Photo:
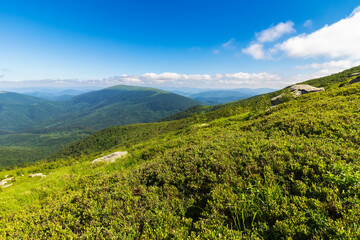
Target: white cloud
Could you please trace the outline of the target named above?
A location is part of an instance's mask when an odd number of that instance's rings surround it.
[[[265,59],[265,55],[264,51],[263,46],[262,44],[254,43],[255,44],[251,44],[248,48],[244,49],[242,49],[242,52],[251,56],[256,59]]]
[[[356,14],[360,12],[360,6],[358,6],[358,7],[354,9],[350,16],[351,17],[352,17]]]
[[[327,25],[322,28],[321,29],[310,34],[304,34],[293,37],[280,44],[275,45],[275,49],[283,51],[287,54],[288,57],[299,58],[328,57],[326,58],[335,59],[360,60],[360,31],[358,31],[360,26],[360,7],[357,7],[350,16],[335,23],[329,26]]]
[[[308,21],[307,19],[303,25],[305,27],[312,27],[313,23],[312,20],[309,19]]]
[[[249,55],[256,59],[263,59],[270,58],[270,54],[265,54],[264,45],[264,43],[268,42],[272,42],[280,38],[286,34],[292,33],[296,30],[293,28],[294,24],[292,21],[288,21],[284,23],[282,22],[278,24],[277,25],[264,30],[259,33],[256,34],[257,41],[252,43],[248,48],[242,49],[242,53],[248,54]]]
[[[288,21],[284,23],[282,22],[278,24],[277,25],[264,30],[259,33],[256,34],[257,40],[259,42],[263,43],[268,42],[272,42],[280,38],[286,34],[289,34],[295,32],[295,29],[293,28],[294,24],[292,21]]]
[[[314,63],[306,65],[300,66],[296,66],[296,69],[317,69],[322,68],[331,69],[335,69],[340,71],[346,69],[350,68],[354,66],[355,66],[353,62],[348,60],[340,60],[338,61],[332,61],[321,63]]]
[[[330,61],[322,63],[314,63],[306,65],[301,66],[297,66],[294,68],[299,69],[316,69],[318,70],[314,73],[309,74],[305,75],[296,75],[301,77],[297,77],[303,79],[303,81],[306,80],[326,76],[343,71],[352,67],[360,65],[360,61],[356,62],[347,60],[341,60],[337,61]]]
[[[243,73],[245,72],[216,74],[211,75],[207,74],[183,74],[170,72],[158,73],[147,73],[140,75],[122,75],[109,78],[81,81],[83,80],[71,79],[63,80],[59,79],[55,80],[19,81],[17,82],[2,82],[2,88],[17,87],[25,88],[28,87],[45,87],[58,88],[71,87],[75,88],[88,87],[107,87],[120,84],[157,87],[179,87],[183,86],[201,88],[233,88],[248,87],[252,88],[257,87],[270,87],[275,88],[287,85],[279,75],[265,72],[259,73]]]

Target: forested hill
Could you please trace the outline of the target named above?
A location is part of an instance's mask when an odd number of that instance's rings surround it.
[[[0,131],[13,131],[21,129],[27,128],[36,123],[53,117],[66,112],[66,108],[60,104],[49,101],[35,97],[27,96],[27,95],[10,92],[6,92],[0,91]]]
[[[86,127],[98,129],[110,126],[120,125],[143,122],[152,122],[184,110],[200,103],[192,99],[168,92],[152,88],[139,87],[120,85],[79,95],[65,101],[59,101],[55,102],[21,94],[5,92],[0,92],[0,130],[4,131],[9,130],[39,129],[56,127],[58,128],[79,127],[83,128]]]
[[[360,82],[350,84],[354,79],[348,75],[335,81],[326,81],[334,77],[315,80],[325,84],[325,91],[305,94],[295,98],[287,93],[288,89],[281,90],[287,97],[280,103],[270,109],[270,94],[222,106],[213,111],[178,120],[109,128],[68,146],[53,156],[53,161],[43,161],[28,167],[1,172],[0,179],[8,179],[10,185],[0,191],[0,239],[59,239],[70,238],[121,239],[360,239],[360,233],[360,166],[360,98]],[[127,155],[112,163],[91,163],[94,159],[117,151],[126,151]],[[27,178],[31,173],[43,173],[43,177]],[[350,70],[355,73],[360,67]]]
[[[100,129],[111,126],[116,126],[135,123],[143,123],[156,121],[173,114],[177,113],[195,105],[199,105],[200,103],[192,99],[168,92],[152,88],[137,87],[120,85],[101,90],[87,93],[77,96],[65,102],[66,105],[73,106],[72,108],[77,110],[65,115],[63,115],[53,120],[43,122],[34,127],[38,128],[69,127],[87,127],[96,129]]]
[[[100,129],[111,126],[118,126],[127,124],[156,121],[201,103],[179,95],[156,89],[121,85],[80,95],[65,101],[54,102],[21,94],[2,92],[0,96],[0,168],[36,161],[46,157],[73,141],[78,140]]]

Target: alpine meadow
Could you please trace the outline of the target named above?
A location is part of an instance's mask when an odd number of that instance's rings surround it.
[[[360,129],[357,123],[360,118],[360,83],[349,84],[349,74],[360,71],[360,66],[341,73],[307,82],[317,86],[325,86],[325,91],[301,95],[270,108],[270,98],[289,89],[235,102],[192,115],[178,120],[107,128],[63,148],[48,159],[36,163],[30,166],[1,172],[1,178],[11,178],[9,187],[1,189],[1,238],[18,239],[26,238],[37,239],[91,238],[100,239],[218,239],[272,239],[286,237],[294,239],[356,239],[360,237],[359,158]],[[126,151],[127,155],[111,163],[91,163],[94,159],[118,151]],[[47,176],[28,178],[30,174],[39,172]]]
[[[265,1],[226,0],[220,1],[191,0],[173,1],[164,0],[150,1],[143,0],[43,1],[12,0],[0,2],[0,240],[61,240],[65,239],[114,240],[305,240],[360,239],[360,30],[360,4],[351,0],[287,1],[283,0]]]

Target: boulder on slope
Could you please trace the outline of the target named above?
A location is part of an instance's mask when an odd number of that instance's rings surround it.
[[[299,84],[301,85],[294,85],[290,87],[290,89],[292,93],[295,97],[299,96],[303,94],[306,94],[314,92],[318,92],[325,91],[324,87],[318,88],[308,85],[304,84]]]
[[[291,94],[295,97],[297,97],[301,95],[310,93],[314,92],[318,92],[325,91],[325,90],[323,87],[319,88],[304,84],[300,84],[298,85],[294,85],[290,87]],[[286,95],[283,93],[271,99],[271,102],[272,106],[275,106],[281,103],[282,103],[282,98]]]
[[[277,96],[272,98],[271,101],[271,105],[273,106],[277,105],[281,103],[281,100],[284,96],[284,94],[281,94]]]
[[[38,177],[43,177],[47,176],[41,173],[34,173],[36,174],[31,174],[28,176],[29,178]]]
[[[119,152],[115,152],[113,153],[100,158],[98,158],[92,161],[92,165],[93,164],[100,162],[115,162],[116,159],[124,157],[129,153],[126,151],[121,151]]]
[[[356,72],[358,73],[353,73],[348,75],[348,77],[360,76],[360,72]]]
[[[0,182],[0,186],[5,186],[8,182],[9,181],[10,181],[14,178],[12,177],[4,179],[1,181]],[[8,176],[7,174],[6,177]]]

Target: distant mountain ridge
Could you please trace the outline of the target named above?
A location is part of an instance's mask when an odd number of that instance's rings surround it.
[[[200,104],[198,101],[182,96],[161,90],[150,88],[136,87],[120,85],[79,95],[65,101],[53,101],[11,92],[1,92],[0,99],[0,167],[40,160],[69,143],[87,136],[95,131],[106,127],[137,123],[144,123],[153,122]]]
[[[51,101],[44,99],[23,94],[8,92],[3,92],[0,95],[0,130],[5,131],[9,130],[14,131],[36,128],[63,127],[87,127],[99,129],[104,127],[134,123],[155,121],[201,103],[199,102],[176,94],[153,88],[137,87],[131,86],[120,85],[82,94],[63,101]]]
[[[61,127],[87,127],[99,129],[112,126],[144,122],[143,123],[156,121],[161,119],[165,116],[169,116],[187,109],[193,106],[201,104],[198,101],[182,96],[153,88],[136,87],[132,86],[119,85],[112,87],[87,93],[76,96],[64,102],[67,106],[73,106],[72,112],[68,114],[60,116],[53,120],[46,121],[36,125],[36,128]]]

